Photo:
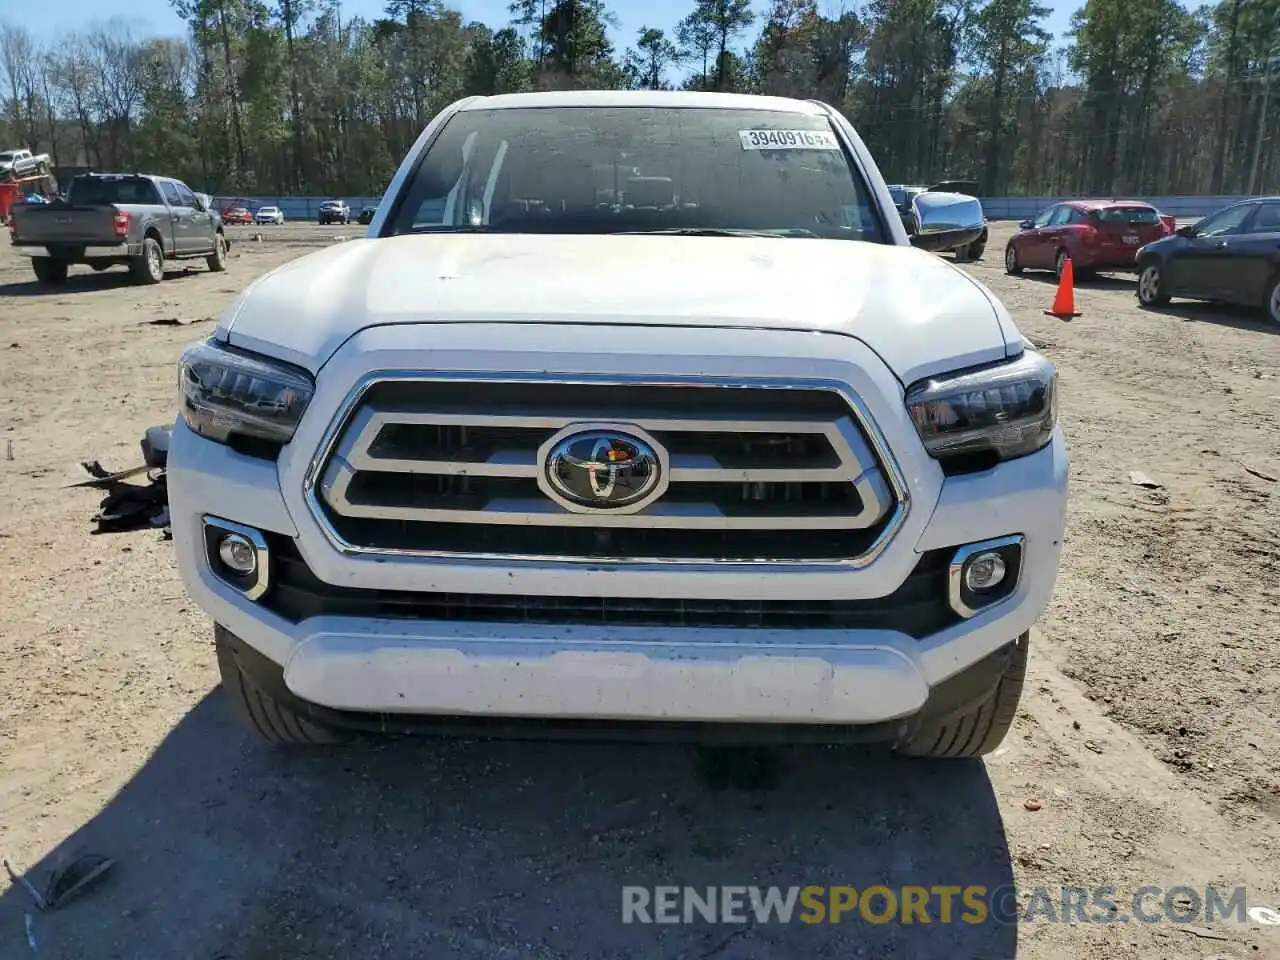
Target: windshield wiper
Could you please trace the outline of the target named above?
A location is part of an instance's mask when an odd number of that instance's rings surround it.
[[[616,235],[660,235],[693,236],[753,237],[758,238],[797,237],[808,237],[821,238],[821,234],[810,230],[799,228],[790,228],[774,230],[756,230],[720,228],[674,227],[643,230],[618,231]]]

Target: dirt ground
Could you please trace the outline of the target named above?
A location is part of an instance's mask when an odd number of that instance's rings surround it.
[[[1037,636],[1023,710],[1004,749],[984,763],[920,765],[844,749],[716,754],[679,747],[423,741],[281,758],[252,745],[232,722],[218,694],[209,623],[184,597],[169,544],[157,531],[91,536],[99,493],[65,486],[85,478],[80,459],[118,469],[138,462],[141,431],[173,415],[179,350],[206,332],[227,300],[263,270],[360,229],[287,225],[252,243],[253,228],[238,229],[229,273],[173,272],[163,285],[139,289],[115,271],[97,276],[78,268],[63,290],[37,288],[25,262],[0,249],[0,855],[38,880],[66,855],[88,849],[117,861],[105,883],[58,911],[37,913],[25,891],[0,875],[0,958],[219,960],[346,958],[604,958],[766,960],[1089,958],[1280,958],[1280,928],[1260,913],[1245,922],[1051,923],[1043,910],[1014,924],[623,925],[621,885],[898,884],[1046,887],[1056,906],[1060,887],[1113,885],[1123,917],[1138,887],[1248,888],[1248,906],[1280,907],[1280,333],[1249,313],[1180,303],[1160,313],[1137,310],[1131,278],[1104,278],[1079,285],[1075,321],[1044,316],[1054,290],[1047,276],[1005,277],[1000,262],[1008,226],[998,225],[986,260],[965,267],[992,288],[1061,371],[1061,412],[1073,458],[1069,529],[1057,594]],[[1130,471],[1146,473],[1158,487],[1133,485]]]

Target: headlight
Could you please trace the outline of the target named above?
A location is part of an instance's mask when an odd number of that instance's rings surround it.
[[[943,378],[934,378],[913,385],[906,393],[906,402],[925,447],[932,456],[941,460],[972,459],[976,462],[1011,460],[1037,451],[1050,442],[1056,421],[1056,372],[1052,364],[1039,353],[1025,350],[1021,357],[1009,363]]]
[[[234,437],[250,438],[283,445],[291,439],[314,391],[314,383],[306,372],[296,367],[206,341],[190,346],[181,358],[180,393],[181,416],[194,432],[224,444]]]

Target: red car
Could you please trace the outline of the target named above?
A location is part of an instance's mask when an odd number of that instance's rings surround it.
[[[237,206],[231,206],[223,209],[221,214],[222,224],[252,224],[254,219],[252,212],[245,207]]]
[[[1025,269],[1053,270],[1060,277],[1066,259],[1070,257],[1075,272],[1087,274],[1100,271],[1131,271],[1136,269],[1135,254],[1145,244],[1173,235],[1177,225],[1174,217],[1162,214],[1149,204],[1139,201],[1117,200],[1071,200],[1051,206],[1032,219],[1019,223],[1020,230],[1008,242],[1005,254],[1006,271],[1014,275]]]

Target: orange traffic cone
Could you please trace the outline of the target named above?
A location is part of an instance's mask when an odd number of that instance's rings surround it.
[[[1074,273],[1072,260],[1068,256],[1064,262],[1063,269],[1057,291],[1051,308],[1044,313],[1065,320],[1080,316],[1074,309]]]

